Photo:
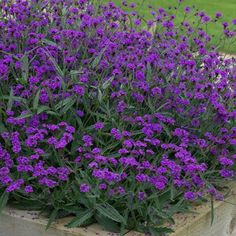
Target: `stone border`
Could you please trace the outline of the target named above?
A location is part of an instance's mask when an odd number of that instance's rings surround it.
[[[214,203],[214,220],[211,226],[211,208],[209,202],[199,206],[193,207],[194,213],[182,214],[178,214],[174,217],[176,224],[172,227],[175,232],[169,235],[172,236],[236,236],[236,184],[234,184],[230,193],[225,201],[218,201]],[[45,229],[47,224],[47,218],[39,215],[38,211],[29,211],[17,210],[7,206],[2,215],[0,215],[0,236],[118,236],[119,234],[107,232],[102,227],[97,224],[94,224],[88,227],[74,228],[67,228],[63,226],[70,221],[70,217],[58,220],[52,224],[51,228],[46,231]],[[144,236],[143,234],[136,232],[130,232],[125,235],[128,236]]]
[[[228,197],[226,197],[225,201],[216,201],[214,204],[214,218],[212,224],[211,223],[212,218],[211,213],[211,205],[209,202],[203,205],[197,206],[192,209],[197,213],[189,214],[176,214],[175,219],[176,223],[173,228],[175,232],[170,236],[236,236],[236,185],[234,184],[231,189],[231,191]]]

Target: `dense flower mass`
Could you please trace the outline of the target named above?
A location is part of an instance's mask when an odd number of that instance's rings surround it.
[[[0,4],[0,189],[1,199],[7,198],[15,204],[23,204],[27,198],[36,207],[51,211],[59,217],[71,214],[79,215],[85,222],[73,221],[67,226],[79,226],[98,222],[110,230],[124,233],[124,229],[134,229],[156,235],[165,228],[158,228],[179,211],[184,211],[189,201],[203,198],[207,193],[218,199],[223,199],[218,190],[219,183],[235,177],[236,115],[236,60],[222,58],[211,44],[211,37],[205,30],[207,24],[221,18],[221,13],[216,12],[215,20],[189,6],[184,8],[184,22],[176,27],[173,15],[167,13],[166,9],[150,9],[152,19],[144,22],[135,10],[135,4],[129,4],[123,1],[123,5],[132,8],[130,13],[123,10],[112,2],[102,5],[93,4],[86,0],[16,0],[14,4],[4,0]],[[230,23],[224,22],[222,35],[228,40],[235,41],[235,19]],[[188,14],[194,14],[199,26],[194,28],[188,20]]]

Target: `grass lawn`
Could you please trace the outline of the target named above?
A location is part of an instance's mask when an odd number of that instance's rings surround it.
[[[222,26],[220,22],[226,21],[230,23],[231,28],[236,28],[236,27],[232,25],[232,19],[236,18],[236,0],[186,0],[181,4],[183,9],[186,6],[191,6],[195,5],[197,9],[199,9],[214,18],[215,13],[220,11],[223,15],[219,23],[215,24],[208,24],[208,31],[211,35],[215,35],[213,42],[214,44],[217,40],[222,34]],[[167,9],[170,6],[174,6],[178,5],[178,0],[127,0],[128,3],[135,2],[137,5],[136,10],[147,19],[152,17],[150,14],[150,10],[148,7],[149,4],[156,8],[163,7]],[[234,37],[234,42],[229,43],[225,43],[219,50],[229,53],[236,54],[236,41]],[[183,18],[183,12],[179,11],[176,18],[176,23],[182,22]],[[113,0],[117,5],[121,5],[121,0]],[[172,10],[167,11],[175,13],[174,9]],[[191,16],[188,20],[191,21]]]

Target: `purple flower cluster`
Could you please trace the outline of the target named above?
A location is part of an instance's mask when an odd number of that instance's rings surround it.
[[[53,188],[62,182],[67,182],[69,175],[71,171],[65,166],[61,166],[58,164],[51,166],[47,160],[47,156],[50,155],[50,147],[56,150],[63,148],[72,141],[72,136],[71,134],[75,132],[73,127],[69,126],[66,122],[61,122],[57,125],[43,124],[41,128],[35,128],[31,126],[21,127],[21,131],[25,133],[23,134],[20,141],[19,139],[20,134],[17,132],[6,132],[2,133],[2,137],[6,143],[11,143],[10,153],[0,143],[1,153],[0,157],[1,163],[0,181],[1,185],[6,186],[6,191],[11,192],[24,187],[25,193],[30,193],[34,191],[32,186],[30,185],[25,186],[24,183],[33,184],[37,183],[38,184],[49,188]],[[54,136],[52,133],[61,128],[64,131],[60,138]],[[23,179],[22,178],[14,180],[11,175],[15,176],[22,175]],[[9,168],[16,168],[17,172],[12,174]],[[49,145],[47,147],[49,154],[44,150],[45,144]],[[21,150],[21,145],[26,151]],[[33,183],[28,180],[33,178]]]
[[[187,201],[193,201],[208,192],[219,199],[219,194],[214,183],[216,179],[227,180],[235,177],[236,115],[236,63],[235,59],[223,59],[211,44],[211,37],[205,30],[205,25],[221,17],[221,13],[217,12],[214,20],[201,11],[195,14],[200,26],[195,28],[185,20],[177,27],[174,21],[174,17],[161,8],[151,12],[153,19],[147,22],[147,28],[151,27],[153,32],[143,29],[143,22],[136,12],[127,13],[111,2],[106,5],[95,6],[84,0],[49,0],[35,1],[17,0],[15,4],[1,0],[0,7],[0,107],[0,136],[0,190],[13,193],[18,192],[29,197],[42,198],[47,202],[48,196],[58,196],[57,192],[60,188],[64,204],[69,204],[77,190],[80,194],[106,201],[125,209],[131,198],[141,204],[152,205],[153,196],[157,197],[172,187],[177,190]],[[236,33],[227,22],[223,24],[225,39],[232,39]],[[185,7],[185,14],[194,11],[191,7]],[[125,6],[135,9],[135,4],[128,4],[123,0]]]

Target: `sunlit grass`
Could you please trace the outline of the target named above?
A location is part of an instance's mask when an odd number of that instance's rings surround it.
[[[185,0],[181,5],[180,9],[182,9],[186,6],[191,6],[189,7],[195,6],[195,8],[205,12],[205,13],[214,18],[216,12],[222,12],[223,16],[218,23],[212,23],[208,24],[207,30],[213,37],[212,43],[215,44],[220,40],[218,40],[222,35],[222,31],[223,27],[222,27],[221,23],[227,21],[231,26],[231,28],[234,27],[231,23],[232,19],[236,18],[236,0],[213,0],[209,1],[203,0]],[[172,13],[173,12],[176,16],[176,24],[180,23],[183,19],[183,11],[179,10],[177,13],[173,6],[178,6],[178,0],[131,0],[133,1],[127,0],[128,3],[134,2],[137,6],[135,10],[142,16],[147,19],[152,17],[150,13],[151,9],[147,5],[152,5],[154,9],[161,7],[166,8],[168,12]],[[219,50],[230,53],[236,53],[236,44],[235,40],[231,43],[223,43]],[[117,5],[121,5],[121,0],[113,0]],[[188,21],[194,21],[194,17],[189,15]],[[168,7],[173,7],[169,10]]]

